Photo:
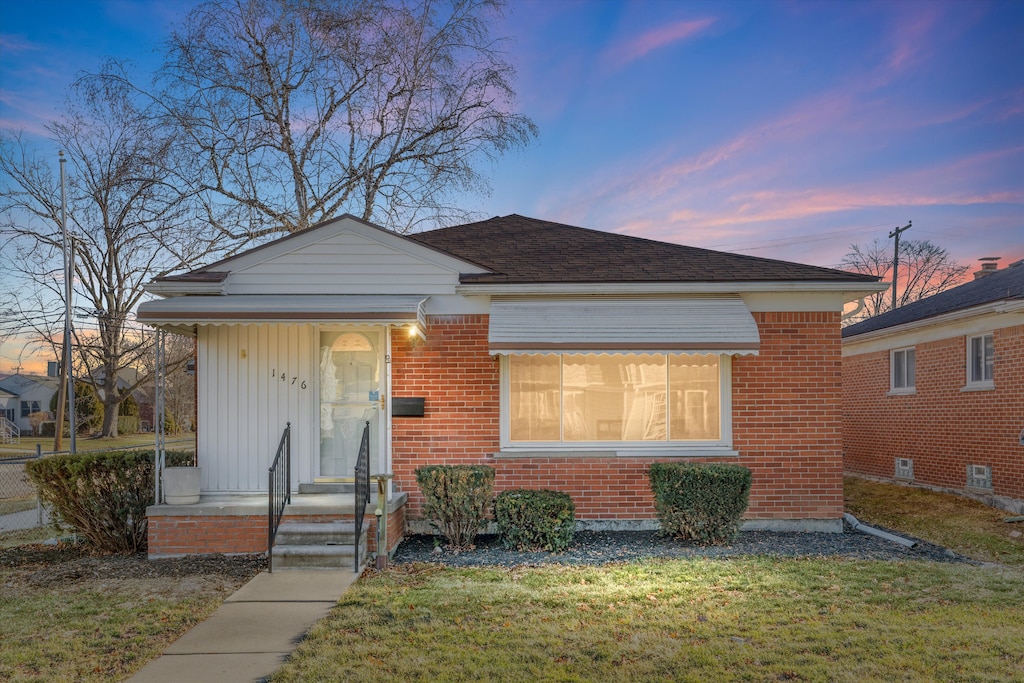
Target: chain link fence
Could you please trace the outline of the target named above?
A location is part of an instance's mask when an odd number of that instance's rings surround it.
[[[69,452],[44,451],[36,444],[34,452],[29,447],[19,448],[2,447],[0,451],[0,547],[40,541],[62,535],[55,525],[49,510],[39,499],[35,486],[28,477],[27,465],[35,460]],[[166,447],[170,450],[195,450],[195,441],[194,437],[187,439],[166,441]],[[123,450],[153,449],[153,445],[140,444],[122,447],[89,449],[106,451]],[[80,448],[79,453],[88,452]]]

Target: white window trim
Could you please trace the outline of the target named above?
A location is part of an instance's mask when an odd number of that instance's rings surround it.
[[[887,395],[911,395],[916,394],[916,346],[909,346],[890,350],[890,389]],[[896,375],[895,370],[896,366],[895,359],[896,354],[900,353],[904,353],[904,369],[906,370],[906,351],[914,351],[915,378],[914,384],[909,386],[901,387],[896,386]]]
[[[962,392],[979,391],[989,391],[995,389],[994,378],[994,335],[992,331],[980,334],[965,336],[965,373],[966,381],[965,385],[961,390]],[[973,358],[972,355],[972,341],[976,339],[983,339],[990,336],[993,340],[993,379],[973,380],[972,375]],[[984,342],[981,347],[984,349]]]
[[[678,457],[737,456],[738,452],[732,448],[731,356],[726,354],[719,355],[721,439],[714,441],[670,441],[656,442],[594,441],[569,443],[561,442],[512,442],[510,438],[510,407],[509,356],[502,354],[500,358],[500,450],[496,457],[648,457]]]

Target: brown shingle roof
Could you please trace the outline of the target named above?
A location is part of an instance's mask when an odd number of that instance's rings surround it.
[[[876,277],[831,269],[697,248],[571,226],[512,214],[473,223],[409,235],[410,239],[479,265],[493,272],[485,274],[463,274],[460,280],[466,284],[585,282],[726,282],[781,281],[877,282]]]

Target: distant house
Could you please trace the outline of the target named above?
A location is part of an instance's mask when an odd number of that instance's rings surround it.
[[[747,528],[841,531],[843,507],[840,414],[840,317],[844,304],[883,287],[876,278],[842,271],[681,246],[512,215],[408,236],[397,235],[347,215],[183,275],[160,278],[147,288],[164,299],[141,304],[138,320],[197,338],[198,447],[202,500],[195,506],[157,506],[149,511],[150,555],[266,550],[266,500],[249,495],[267,491],[267,471],[286,422],[291,422],[294,491],[351,478],[362,431],[370,424],[371,471],[393,473],[389,494],[399,528],[390,537],[392,548],[409,524],[423,528],[423,507],[413,471],[435,463],[484,463],[497,469],[496,490],[520,487],[559,489],[572,495],[581,525],[592,528],[653,528],[657,524],[646,470],[657,461],[711,461],[744,464],[754,472]],[[296,493],[289,514],[299,514],[304,493]]]
[[[33,413],[48,412],[52,397],[59,387],[59,379],[55,377],[21,374],[12,374],[0,380],[0,389],[10,395],[5,399],[0,393],[0,403],[4,408],[5,413],[21,430],[22,436],[31,433],[29,418]]]
[[[1009,510],[1024,512],[1024,260],[1000,270],[988,264],[971,282],[848,327],[843,332],[843,440],[846,470],[850,473],[903,481],[972,495]]]

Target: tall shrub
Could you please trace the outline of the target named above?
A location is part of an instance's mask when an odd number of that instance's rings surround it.
[[[52,506],[60,520],[84,536],[100,551],[114,553],[134,553],[146,549],[147,533],[146,507],[154,503],[154,451],[132,451],[98,452],[79,455],[60,455],[29,462],[26,467],[29,478],[36,485],[41,499]],[[191,452],[168,451],[167,465],[188,464],[195,460]]]
[[[571,543],[575,533],[575,508],[572,499],[567,493],[550,490],[513,489],[504,491],[498,495],[495,504],[495,520],[503,543],[507,548],[519,550],[544,550],[556,553],[567,549]]]
[[[476,535],[487,525],[487,514],[493,502],[493,487],[495,472],[492,467],[481,465],[432,465],[419,468],[415,471],[417,483],[425,499],[425,513],[434,528],[447,539],[449,546],[454,549],[472,549]]]
[[[748,506],[752,475],[748,468],[736,465],[717,463],[653,463],[650,468],[649,476],[657,515],[663,533],[684,540],[693,541],[703,545],[729,543],[737,536],[742,517]]]

